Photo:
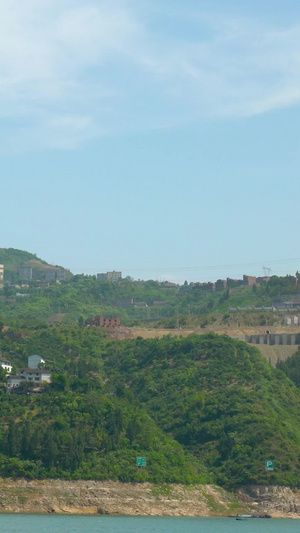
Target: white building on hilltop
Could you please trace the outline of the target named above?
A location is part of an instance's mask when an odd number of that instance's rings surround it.
[[[35,369],[41,368],[40,367],[40,366],[45,364],[45,360],[40,356],[36,354],[35,354],[28,357],[28,368]]]

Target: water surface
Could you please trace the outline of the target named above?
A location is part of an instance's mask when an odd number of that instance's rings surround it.
[[[16,515],[6,514],[0,516],[0,531],[7,533],[93,533],[179,533],[238,533],[242,532],[253,533],[300,533],[300,521],[288,519],[251,519],[238,521],[233,518],[200,518],[148,517],[98,516],[50,515]]]

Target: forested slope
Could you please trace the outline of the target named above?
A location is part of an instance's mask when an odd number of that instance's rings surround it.
[[[255,348],[229,338],[211,334],[202,336],[192,336],[186,339],[165,338],[159,341],[140,340],[125,342],[125,349],[116,343],[109,349],[104,367],[113,382],[118,384],[119,389],[128,387],[146,408],[160,427],[197,456],[213,471],[221,484],[268,483],[298,484],[300,434],[299,415],[299,394],[295,387],[282,373],[272,368]],[[265,472],[265,461],[268,457],[274,459],[276,466],[273,474]]]
[[[53,385],[40,396],[12,396],[1,393],[0,475],[29,475],[40,476],[107,479],[193,482],[197,480],[214,480],[223,485],[230,486],[248,483],[299,485],[299,454],[300,448],[299,391],[283,372],[272,368],[255,348],[229,337],[210,334],[185,338],[141,339],[122,341],[113,341],[97,328],[56,327],[0,333],[0,349],[17,367],[24,366],[28,355],[39,352],[53,372]],[[136,468],[135,457],[147,455],[147,466],[144,470]],[[265,459],[275,459],[274,473],[265,472]]]
[[[37,478],[92,479],[131,481],[142,481],[182,483],[206,482],[212,480],[201,463],[188,455],[180,445],[161,431],[146,412],[124,400],[120,400],[102,393],[98,389],[84,393],[60,391],[49,391],[39,396],[23,396],[1,395],[0,475],[5,476]],[[145,456],[147,460],[147,468],[138,468],[136,464],[136,456]]]

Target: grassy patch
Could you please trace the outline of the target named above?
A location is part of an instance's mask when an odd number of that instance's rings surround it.
[[[20,504],[24,504],[28,501],[28,497],[21,495],[19,495],[17,499],[18,499],[18,503]]]
[[[152,493],[155,497],[159,497],[164,496],[162,497],[170,496],[174,494],[174,490],[173,487],[167,484],[163,484],[161,485],[156,485],[152,487]]]
[[[222,515],[226,512],[227,512],[227,506],[224,505],[217,501],[212,495],[207,493],[204,490],[202,493],[210,510],[214,513]]]

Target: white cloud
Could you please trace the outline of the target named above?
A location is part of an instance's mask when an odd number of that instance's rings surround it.
[[[1,144],[5,149],[14,145],[25,148],[50,147],[75,148],[82,143],[98,136],[122,130],[168,127],[173,124],[210,118],[250,116],[297,103],[300,99],[300,25],[288,28],[267,28],[259,21],[213,15],[186,12],[185,24],[188,29],[188,16],[194,28],[193,38],[182,32],[178,37],[175,29],[169,29],[169,13],[160,11],[160,25],[166,27],[166,32],[159,31],[140,3],[138,12],[134,10],[135,2],[119,0],[104,1],[62,0],[2,0],[0,11],[0,116],[7,121],[7,130]],[[152,0],[152,5],[158,5],[157,0]]]
[[[255,21],[235,20],[222,20],[218,25],[215,19],[204,17],[207,23],[211,23],[212,37],[192,42],[165,43],[146,58],[144,65],[146,70],[152,69],[154,75],[164,83],[166,90],[173,98],[186,104],[188,113],[192,113],[194,118],[232,116],[247,116],[263,113],[270,110],[293,104],[300,100],[300,25],[289,29],[277,30],[265,28]]]

